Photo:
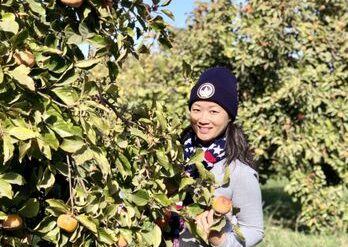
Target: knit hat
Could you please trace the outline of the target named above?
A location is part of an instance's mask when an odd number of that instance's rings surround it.
[[[230,71],[229,69],[222,67],[215,67],[207,70],[202,73],[198,81],[191,91],[189,103],[189,109],[191,109],[192,104],[196,101],[211,101],[216,103],[225,109],[233,121],[234,121],[237,115],[238,102],[237,85],[237,81],[234,75]]]

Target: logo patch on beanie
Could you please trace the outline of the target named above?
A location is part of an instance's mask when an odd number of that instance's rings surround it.
[[[197,93],[198,97],[202,99],[206,99],[209,98],[214,95],[215,91],[215,88],[213,84],[206,82],[208,83],[204,83],[198,88]]]

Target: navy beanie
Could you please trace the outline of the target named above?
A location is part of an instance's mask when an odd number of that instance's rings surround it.
[[[233,121],[234,121],[237,115],[238,102],[237,85],[237,81],[234,75],[230,71],[229,69],[222,67],[215,67],[207,70],[202,73],[198,81],[191,91],[189,103],[189,109],[191,109],[192,104],[196,101],[211,101],[216,103],[225,109]]]

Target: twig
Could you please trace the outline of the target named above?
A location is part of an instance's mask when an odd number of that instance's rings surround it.
[[[127,123],[129,123],[128,120],[123,117],[109,101],[104,97],[103,96],[101,91],[99,87],[98,88],[98,93],[99,93],[98,97],[101,103],[108,105],[113,112],[115,113],[118,118],[122,120],[122,122]]]
[[[73,193],[72,188],[72,184],[71,179],[72,181],[71,174],[71,164],[69,158],[69,157],[70,156],[66,155],[68,167],[68,171],[69,185],[70,202],[71,204],[71,213],[73,213],[74,206]]]

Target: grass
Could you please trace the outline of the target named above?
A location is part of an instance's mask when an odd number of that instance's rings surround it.
[[[282,189],[287,182],[286,180],[271,180],[262,186],[262,192],[264,207],[265,237],[261,244],[257,247],[290,247],[294,246],[299,247],[348,247],[348,236],[343,233],[338,233],[334,235],[324,235],[306,234],[298,230],[296,222],[300,210],[300,206],[292,201],[289,195]]]

